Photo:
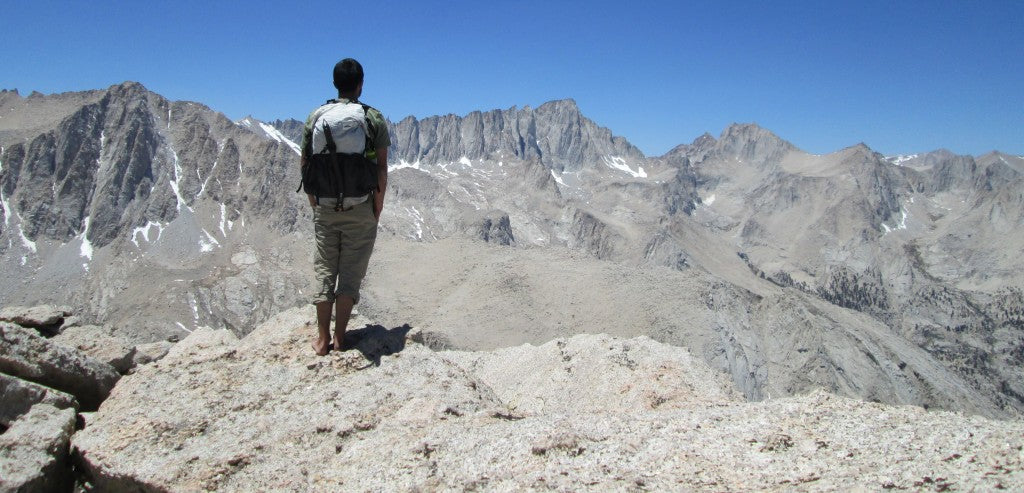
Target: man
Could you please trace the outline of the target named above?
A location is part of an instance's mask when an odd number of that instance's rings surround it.
[[[301,163],[304,187],[313,211],[316,248],[314,264],[315,274],[314,300],[318,325],[318,337],[312,346],[317,355],[325,356],[332,346],[339,351],[343,348],[344,336],[353,307],[359,300],[359,291],[373,248],[387,184],[387,153],[390,141],[386,122],[380,111],[358,102],[363,86],[363,69],[355,59],[347,58],[336,64],[333,71],[333,82],[338,91],[338,99],[331,100],[312,112],[306,122],[303,133]],[[342,148],[364,137],[365,147],[361,142],[356,152],[348,153]],[[332,309],[335,315],[335,327],[332,341],[330,328]],[[357,137],[348,138],[346,132],[350,132]]]

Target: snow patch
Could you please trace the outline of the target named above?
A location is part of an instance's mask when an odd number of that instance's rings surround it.
[[[625,172],[636,178],[646,178],[647,174],[642,167],[638,166],[638,171],[633,171],[629,166],[624,158],[616,156],[605,156],[602,158],[606,164],[611,168]]]
[[[562,186],[567,186],[565,182],[563,181],[562,177],[553,170],[550,170],[552,176],[557,183]]]
[[[259,125],[264,132],[273,139],[281,143],[288,145],[297,155],[301,154],[300,146],[285,136],[277,129],[271,125],[262,122],[258,122]]]
[[[706,199],[702,201],[704,205],[708,206],[712,205],[715,201],[716,200],[716,196],[717,195],[713,194]]]
[[[398,164],[388,165],[389,170],[395,170],[405,168],[410,168],[414,169],[421,170],[421,164],[419,160],[414,161],[416,162],[411,163],[400,158]]]
[[[194,321],[198,326],[199,316],[198,305],[194,295],[190,294],[189,297],[189,304],[193,313]]]
[[[26,237],[22,228],[21,224],[19,224],[18,227],[19,234],[22,244],[29,250],[33,253],[37,252],[36,242],[30,240]]]
[[[462,156],[458,161],[459,163],[464,165],[468,167],[472,167],[472,163],[466,156]]]
[[[182,173],[182,169],[180,165],[179,157],[173,148],[171,150],[174,162],[174,179],[170,184],[171,188],[177,199],[177,211],[181,212],[181,206],[185,203],[185,199],[181,194],[179,184],[179,180]],[[192,209],[186,205],[185,207],[190,211],[192,211]]]
[[[82,241],[80,249],[80,256],[84,257],[91,261],[93,254],[93,247],[87,236],[89,231],[91,219],[89,216],[84,219],[84,229],[80,236]],[[87,266],[85,270],[88,270]]]
[[[209,181],[213,176],[213,175],[219,161],[215,159],[211,167],[210,172],[210,176],[208,176],[206,180],[204,180],[199,191],[196,196],[197,198],[202,196]],[[202,179],[199,174],[199,170],[197,168],[197,175],[198,179]]]
[[[888,156],[884,158],[892,164],[899,166],[901,166],[906,162],[919,157],[919,154],[913,154],[911,155],[904,155]]]
[[[150,221],[144,226],[135,228],[132,232],[131,240],[136,247],[140,247],[137,238],[140,234],[145,242],[150,242],[150,231],[152,227],[157,227],[156,237],[152,241],[157,241],[159,240],[165,225],[158,222]]]
[[[2,190],[0,190],[0,202],[4,210],[4,223],[5,227],[9,225],[10,221],[11,212],[11,208],[9,202],[3,194]]]
[[[220,219],[219,228],[223,236],[226,238],[227,236],[225,229],[226,219],[226,208],[225,204],[221,203],[220,206],[221,217]]]
[[[908,212],[904,209],[901,208],[901,217],[899,221],[895,227],[891,228],[883,222],[882,227],[885,235],[893,231],[903,230],[907,229],[906,222],[908,216]]]
[[[180,322],[175,322],[176,325],[183,330],[191,334],[193,331],[187,328]]]
[[[220,247],[220,243],[206,230],[202,228],[202,231],[209,241],[205,241],[202,239],[199,240],[200,251],[205,253],[212,251],[216,247]]]
[[[423,231],[422,226],[423,222],[423,218],[420,212],[414,207],[408,208],[407,206],[406,210],[410,215],[414,221],[416,229],[416,239],[422,240],[422,235]]]

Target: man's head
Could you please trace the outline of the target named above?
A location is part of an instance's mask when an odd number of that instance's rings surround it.
[[[362,86],[364,74],[363,69],[359,62],[351,58],[346,58],[336,64],[333,71],[333,82],[340,95],[351,95],[358,96]]]

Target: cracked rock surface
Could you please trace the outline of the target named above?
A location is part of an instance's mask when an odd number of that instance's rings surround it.
[[[0,321],[0,372],[47,386],[71,394],[87,409],[95,409],[111,391],[120,376],[114,368],[104,362],[91,358],[76,350],[59,345],[41,336],[35,330]]]
[[[70,441],[75,425],[75,410],[71,408],[60,409],[48,404],[37,404],[13,422],[0,437],[0,491],[32,492],[41,491],[59,491],[70,487],[72,479],[71,472],[67,462]]]
[[[199,329],[176,345],[165,358],[123,378],[83,431],[74,435],[73,446],[93,486],[102,490],[337,491],[473,489],[496,490],[811,490],[911,488],[984,490],[1024,488],[1024,423],[862,402],[821,392],[754,403],[744,402],[726,379],[684,350],[644,338],[624,339],[603,335],[586,335],[489,352],[434,351],[416,341],[430,339],[411,327],[384,328],[357,317],[350,326],[349,342],[355,349],[316,358],[309,344],[315,332],[308,306],[278,314],[241,340],[226,330]]]

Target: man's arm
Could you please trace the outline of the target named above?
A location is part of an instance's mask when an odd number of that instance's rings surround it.
[[[376,148],[378,175],[378,187],[374,197],[374,212],[375,218],[379,221],[383,208],[385,194],[387,187],[388,163],[387,165],[388,147]]]
[[[308,164],[307,158],[304,153],[300,159],[300,176],[302,176],[302,173],[305,169]],[[316,199],[314,195],[307,193],[307,197],[309,201],[311,207],[316,207]]]

